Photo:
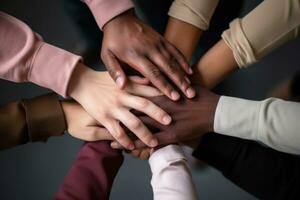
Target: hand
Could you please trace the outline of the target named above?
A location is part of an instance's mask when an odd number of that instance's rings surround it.
[[[108,140],[114,140],[114,139],[110,133],[103,127],[99,127],[102,125],[101,124],[91,117],[82,107],[82,106],[77,103],[73,101],[63,101],[61,103],[64,113],[67,125],[67,130],[71,136],[86,141]]]
[[[167,80],[165,76],[172,80],[178,88],[180,88],[185,95],[190,98],[195,97],[195,90],[190,86],[190,82],[186,75],[186,73],[192,74],[192,71],[184,57],[178,50],[159,34],[136,17],[133,11],[127,11],[112,20],[105,25],[103,29],[104,34],[101,53],[101,57],[111,76],[120,88],[124,88],[126,79],[126,77],[120,63],[124,63],[129,65],[139,72],[145,77],[149,79],[152,84],[168,97],[173,100],[178,100],[180,96],[179,94]]]
[[[155,127],[161,130],[155,135],[158,140],[160,145],[187,141],[190,140],[201,137],[204,134],[213,131],[214,118],[216,107],[218,103],[220,97],[217,95],[203,88],[197,91],[198,96],[191,100],[189,99],[183,99],[177,102],[170,101],[165,97],[163,96],[148,98],[153,102],[169,113],[172,117],[172,123],[167,126],[159,124],[147,117],[140,117],[145,124],[151,128]],[[135,141],[136,148],[144,147],[145,145],[140,141]],[[117,142],[112,142],[111,145],[114,148],[121,148]]]
[[[133,109],[143,112],[160,123],[165,124],[169,124],[171,121],[171,117],[160,108],[150,101],[144,98],[135,95],[145,96],[148,97],[162,95],[158,90],[150,86],[138,84],[136,84],[129,80],[125,90],[118,89],[113,81],[109,76],[107,72],[97,72],[79,63],[76,67],[72,75],[68,88],[68,94],[81,104],[87,112],[107,129],[118,142],[127,149],[134,149],[134,145],[121,126],[120,122],[124,125],[146,144],[151,147],[155,147],[157,144],[157,140],[142,122],[142,121],[129,111]]]

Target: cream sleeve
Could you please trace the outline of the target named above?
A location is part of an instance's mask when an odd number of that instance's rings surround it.
[[[300,25],[300,0],[265,0],[248,14],[244,17],[233,20],[230,24],[230,28],[222,33],[222,37],[227,44],[232,50],[239,67],[245,67],[257,61],[269,53],[276,48],[290,40],[295,38],[299,35]]]
[[[179,145],[168,145],[157,150],[153,153],[149,159],[150,169],[151,167],[152,175],[151,183],[153,190],[153,200],[197,200],[197,193],[188,164],[183,151]]]
[[[172,4],[169,11],[169,16],[193,25],[197,27],[202,30],[207,30],[209,26],[210,20],[214,12],[216,7],[218,4],[219,0],[174,0]]]
[[[251,140],[259,141],[278,151],[300,155],[300,103],[285,101],[274,98],[270,98],[263,101],[252,101],[244,99],[222,96],[219,101],[216,110],[214,122],[214,131],[218,133],[235,137]]]

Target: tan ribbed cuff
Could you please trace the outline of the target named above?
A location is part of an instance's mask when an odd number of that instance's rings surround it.
[[[230,24],[230,28],[224,31],[222,35],[222,37],[225,42],[230,48],[233,52],[234,57],[239,67],[242,68],[249,66],[251,64],[255,63],[257,60],[255,56],[254,52],[242,28],[241,21],[241,19],[234,19]]]

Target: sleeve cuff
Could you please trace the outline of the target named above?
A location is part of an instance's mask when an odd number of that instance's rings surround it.
[[[134,7],[133,1],[129,0],[87,0],[85,1],[88,6],[93,14],[98,25],[101,30],[102,30],[103,26],[109,21],[120,14]]]
[[[203,30],[207,30],[209,26],[209,22],[204,20],[204,19],[192,10],[186,5],[185,6],[182,2],[174,1],[172,4],[168,13],[168,15],[174,18],[185,22],[195,26],[200,29]]]
[[[63,134],[66,129],[66,125],[64,116],[63,111],[57,95],[45,95],[28,100],[24,100],[22,101],[25,111],[29,140],[30,142],[41,141],[46,141],[48,137],[53,136],[59,136]]]
[[[28,80],[36,84],[50,89],[63,96],[63,97],[67,97],[67,87],[73,71],[76,65],[81,59],[81,57],[73,54],[69,52],[46,43],[42,41],[34,57],[30,70],[28,77]]]
[[[152,173],[156,173],[167,166],[169,166],[170,163],[176,162],[180,160],[186,160],[185,156],[183,152],[183,151],[179,145],[169,145],[155,151],[151,156],[149,159],[149,162]]]
[[[216,109],[214,121],[214,131],[221,134],[237,137],[245,139],[256,140],[258,139],[258,131],[259,113],[261,102],[242,99],[233,97],[221,96]]]
[[[234,19],[230,24],[230,28],[226,30],[222,33],[222,38],[225,42],[231,49],[233,52],[234,57],[239,67],[242,68],[246,67],[256,62],[257,60],[255,56],[254,52],[242,28],[241,19]]]

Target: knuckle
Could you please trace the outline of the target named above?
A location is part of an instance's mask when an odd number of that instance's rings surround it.
[[[136,130],[134,129],[140,129],[143,125],[141,121],[139,120],[132,120],[130,124],[130,127],[131,125],[132,129]]]
[[[116,131],[114,135],[114,136],[116,139],[117,140],[122,140],[124,138],[124,134],[120,131]]]
[[[150,102],[149,100],[145,99],[141,99],[138,101],[138,105],[140,108],[144,108],[149,106]]]
[[[151,68],[149,71],[149,76],[153,78],[159,78],[161,75],[160,71],[158,70],[160,69],[155,68]]]
[[[126,50],[126,55],[129,57],[133,57],[134,58],[138,56],[138,53],[136,49],[132,47],[131,47],[127,49]]]
[[[176,65],[169,64],[167,65],[168,69],[168,73],[172,75],[178,74],[178,72],[175,66]]]

